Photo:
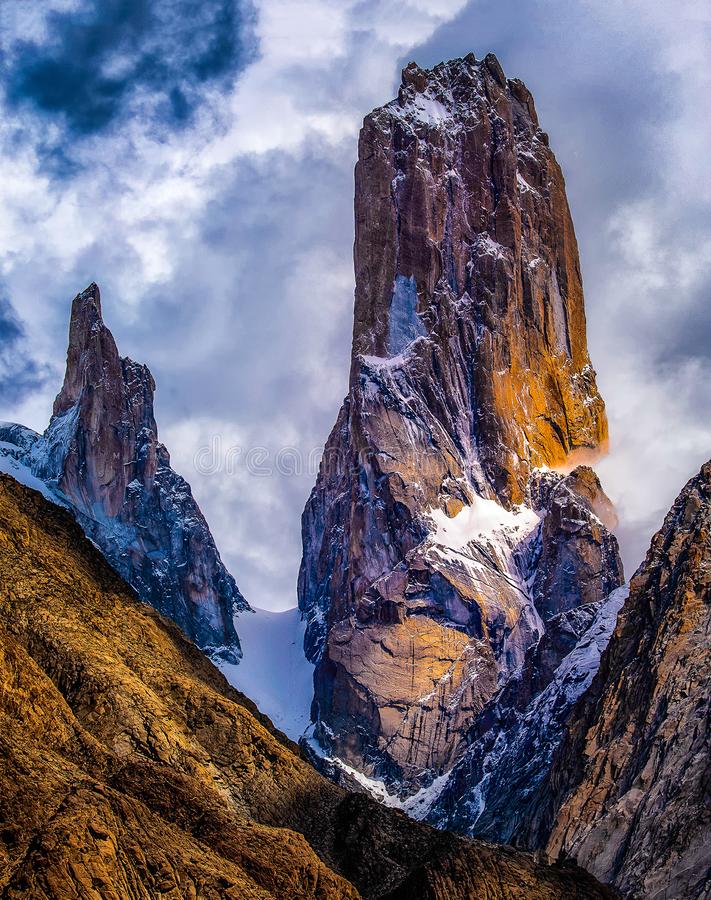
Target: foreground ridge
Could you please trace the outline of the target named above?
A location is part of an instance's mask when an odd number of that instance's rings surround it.
[[[0,476],[0,796],[0,891],[7,896],[41,898],[99,895],[114,900],[152,897],[267,898],[483,898],[495,900],[609,897],[608,891],[579,869],[542,865],[531,856],[438,833],[362,796],[350,795],[317,774],[244,696],[231,688],[217,670],[170,622],[138,600],[85,537],[69,514],[6,476]]]
[[[625,896],[652,898],[683,897],[689,900],[710,896],[709,850],[711,839],[711,460],[684,487],[651,543],[647,556],[630,583],[630,593],[595,680],[572,718],[563,745],[553,765],[547,824],[554,823],[548,841],[548,854],[573,859],[604,881],[614,884]],[[538,842],[545,845],[546,831],[542,827]]]

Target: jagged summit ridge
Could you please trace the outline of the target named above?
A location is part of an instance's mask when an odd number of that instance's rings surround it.
[[[94,383],[101,379],[103,364],[118,357],[118,351],[111,332],[105,326],[103,320],[99,287],[94,282],[74,298],[71,309],[67,361],[63,385],[54,402],[52,415],[60,416],[77,403],[87,384]]]
[[[356,291],[352,381],[360,376],[364,357],[389,358],[411,369],[441,365],[448,406],[461,396],[464,422],[451,421],[450,409],[432,409],[471,463],[484,471],[470,474],[482,494],[493,488],[503,503],[522,501],[531,468],[561,464],[575,450],[600,448],[607,440],[607,421],[587,351],[582,286],[575,236],[560,169],[539,125],[531,95],[520,80],[507,81],[493,54],[478,62],[472,55],[425,71],[412,63],[405,69],[398,98],[367,116],[361,133],[356,178]],[[460,359],[449,341],[457,341]]]
[[[583,466],[566,477],[554,468],[573,465],[576,451],[598,452],[607,440],[607,420],[587,351],[580,265],[562,176],[523,83],[506,80],[496,59],[467,57],[426,70],[409,64],[397,99],[367,115],[361,131],[355,177],[355,307],[349,392],[327,443],[319,476],[302,518],[303,551],[298,600],[307,621],[306,650],[315,665],[314,737],[325,753],[407,795],[450,769],[466,748],[468,732],[501,685],[523,664],[528,652],[571,606],[600,603],[623,579],[610,517],[597,515],[610,506],[593,471]]]
[[[52,491],[54,497],[72,509],[84,530],[141,598],[174,620],[199,646],[209,652],[236,661],[241,652],[233,621],[235,613],[248,608],[232,576],[224,567],[207,524],[186,481],[171,468],[168,450],[160,443],[153,408],[155,383],[148,367],[120,355],[113,337],[103,320],[99,287],[94,283],[74,298],[71,311],[66,370],[63,385],[55,400],[52,418],[46,431],[14,454]],[[17,427],[5,426],[0,438],[11,445],[18,439]]]
[[[518,79],[507,79],[495,54],[491,53],[480,61],[471,53],[464,57],[441,63],[429,70],[422,68],[413,60],[403,70],[397,98],[372,112],[377,113],[384,111],[409,123],[414,134],[418,124],[424,124],[431,128],[458,130],[476,121],[482,113],[481,99],[487,100],[486,74],[490,75],[500,88],[511,90],[524,105],[532,124],[537,130],[535,135],[537,139],[548,145],[548,135],[540,129],[533,98],[523,82]],[[482,65],[487,69],[483,80],[481,76]]]

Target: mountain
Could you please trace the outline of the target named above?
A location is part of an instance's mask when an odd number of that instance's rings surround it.
[[[245,898],[460,898],[495,900],[611,897],[610,892],[574,866],[547,866],[530,855],[443,834],[359,795],[350,795],[317,774],[248,699],[236,692],[174,624],[140,601],[84,535],[70,513],[4,475],[0,480],[0,893],[15,898],[100,897],[115,900],[158,897]]]
[[[558,665],[623,580],[611,506],[588,462],[606,446],[607,420],[587,350],[579,259],[562,174],[539,123],[530,93],[519,80],[507,80],[493,54],[479,62],[473,55],[425,70],[412,63],[405,68],[398,98],[367,116],[360,134],[355,196],[355,315],[349,391],[326,446],[317,481],[303,514],[299,604],[307,623],[305,650],[315,664],[314,729],[307,745],[331,767],[359,772],[402,800],[425,789],[428,809],[438,782],[496,720],[488,714],[501,692],[518,709],[549,684]],[[531,654],[542,640],[548,654],[534,665]]]
[[[711,896],[711,615],[711,461],[683,489],[652,542],[645,560],[631,581],[630,592],[595,679],[573,714],[551,772],[547,815],[549,855],[573,859],[604,881],[614,884],[626,897],[702,899]],[[546,828],[539,830],[539,843],[545,844]]]
[[[42,437],[18,425],[0,426],[0,455],[5,455],[5,470],[17,475],[20,467],[31,476],[30,486],[46,485],[46,495],[70,507],[86,533],[143,600],[174,620],[194,642],[208,653],[236,662],[242,654],[233,621],[235,613],[249,608],[221,560],[207,524],[186,481],[171,468],[168,450],[159,442],[153,407],[155,383],[147,367],[119,355],[112,334],[103,322],[99,289],[94,283],[74,299],[71,312],[66,372],[62,388],[56,399],[50,424]]]

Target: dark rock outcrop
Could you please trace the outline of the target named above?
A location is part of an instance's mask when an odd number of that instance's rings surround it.
[[[617,517],[593,470],[585,466],[578,466],[563,480],[548,472],[535,471],[528,485],[528,503],[533,509],[546,511],[538,541],[538,554],[532,562],[531,590],[537,610],[546,622],[563,612],[598,602],[620,585],[621,569],[617,542],[612,533],[617,524]]]
[[[621,586],[604,601],[587,604],[561,614],[548,621],[548,629],[538,643],[528,652],[523,666],[511,677],[486,706],[467,734],[468,748],[434,798],[425,796],[413,812],[438,827],[528,849],[536,847],[538,834],[545,820],[552,760],[576,703],[590,684],[614,628],[616,617],[627,594],[627,588]]]
[[[34,435],[17,425],[0,428],[0,441],[18,444],[18,455],[61,501],[71,508],[86,533],[143,600],[171,618],[205,651],[237,662],[241,652],[233,621],[236,612],[249,608],[221,560],[206,521],[192,495],[189,484],[171,468],[168,450],[159,442],[153,407],[155,384],[148,367],[119,356],[113,336],[103,321],[99,290],[94,283],[75,298],[72,305],[66,373],[62,388],[55,401],[52,419],[44,435]]]
[[[577,248],[560,169],[539,126],[531,96],[521,81],[507,81],[493,55],[480,62],[470,56],[426,70],[407,66],[398,98],[365,118],[356,170],[355,319],[349,392],[327,444],[318,479],[302,518],[303,554],[298,601],[307,621],[306,652],[315,663],[314,735],[323,750],[405,794],[416,790],[456,762],[466,748],[468,729],[560,613],[600,601],[623,580],[615,540],[609,532],[609,505],[593,472],[583,466],[566,478],[550,468],[582,461],[605,445],[608,424],[586,348],[584,307]]]
[[[440,833],[361,796],[350,795],[321,777],[271,725],[167,619],[139,601],[85,537],[68,512],[4,476],[0,476],[0,890],[4,897],[30,898],[101,897],[110,900],[159,897],[252,900],[409,897],[465,900],[598,900],[611,894],[576,867],[547,866],[529,855]]]
[[[548,854],[573,859],[601,879],[615,885],[625,896],[653,900],[672,897],[693,900],[711,895],[711,591],[711,461],[684,488],[652,542],[645,560],[631,581],[630,593],[595,679],[576,710],[552,769],[547,807]],[[541,826],[538,842],[545,844],[546,828]]]

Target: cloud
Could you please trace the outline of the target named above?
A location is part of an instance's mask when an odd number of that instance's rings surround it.
[[[42,388],[47,380],[49,373],[46,368],[37,363],[28,352],[23,325],[9,301],[0,294],[0,401],[5,404],[17,404],[22,402],[26,397]]]
[[[9,84],[18,93],[0,109],[0,276],[27,337],[7,342],[9,364],[21,373],[30,357],[52,366],[53,376],[29,391],[0,397],[0,416],[44,428],[63,367],[69,302],[92,279],[101,283],[105,315],[122,352],[149,364],[157,378],[157,422],[178,470],[190,480],[224,557],[251,603],[275,607],[293,605],[300,552],[300,514],[314,479],[307,459],[327,438],[347,385],[352,318],[353,168],[362,115],[395,96],[400,67],[412,57],[426,65],[470,52],[496,51],[508,74],[526,80],[565,174],[581,250],[591,351],[611,419],[612,452],[599,468],[604,484],[620,508],[627,566],[633,568],[680,487],[711,452],[709,376],[710,182],[702,166],[711,128],[697,101],[711,89],[707,5],[681,0],[672,18],[657,4],[618,0],[604,4],[550,0],[257,0],[253,18],[244,5],[158,0],[125,7],[130,17],[119,22],[120,4],[67,0],[16,2],[3,17]],[[90,81],[78,104],[62,95],[53,111],[33,78],[34,66],[60,60],[83,67]],[[230,447],[266,449],[269,475],[223,464]],[[224,51],[210,44],[222,9],[234,8],[238,43]],[[93,68],[75,55],[82,21],[94,36]],[[276,465],[280,449],[297,448],[304,465],[296,472]],[[220,465],[208,472],[199,465],[200,452],[218,440]],[[189,105],[188,117],[170,106],[170,91],[177,85]],[[191,17],[207,26],[194,38],[181,25]],[[118,83],[120,89],[104,103],[100,79]],[[115,21],[110,41],[101,26]],[[162,55],[157,70],[145,62]]]
[[[232,75],[245,65],[253,51],[244,30],[252,15],[249,6],[237,0],[86,0],[73,7],[49,10],[39,36],[15,38],[5,35],[4,73],[8,103],[11,109],[25,105],[44,118],[60,121],[75,136],[95,135],[130,113],[175,126],[189,119],[206,85]]]
[[[261,0],[252,32],[260,51],[243,71],[205,91],[185,127],[162,132],[152,127],[152,116],[131,117],[126,111],[141,98],[139,89],[120,102],[115,123],[70,143],[59,125],[43,115],[42,126],[76,166],[60,178],[46,167],[35,107],[23,100],[0,123],[1,164],[14,167],[15,177],[0,182],[0,200],[6,213],[0,232],[6,249],[0,261],[38,354],[62,367],[69,299],[91,279],[101,283],[106,318],[123,352],[150,364],[157,379],[157,419],[177,467],[191,480],[223,554],[251,602],[271,606],[293,605],[300,550],[300,514],[314,479],[313,462],[325,440],[347,385],[353,290],[352,172],[362,114],[394,92],[398,74],[397,52],[430,33],[463,3],[442,0],[425,14],[420,0],[399,3],[398,16],[421,19],[412,39],[405,30],[395,44],[379,25],[389,4],[314,0]],[[295,471],[275,468],[269,477],[244,472],[203,474],[195,468],[195,454],[216,437],[228,446],[235,431],[250,448],[265,447],[272,462],[292,447],[304,461]],[[5,403],[2,414],[43,428],[56,384],[35,395],[34,405]],[[24,41],[40,44],[51,58],[57,33],[36,17],[17,30]]]

